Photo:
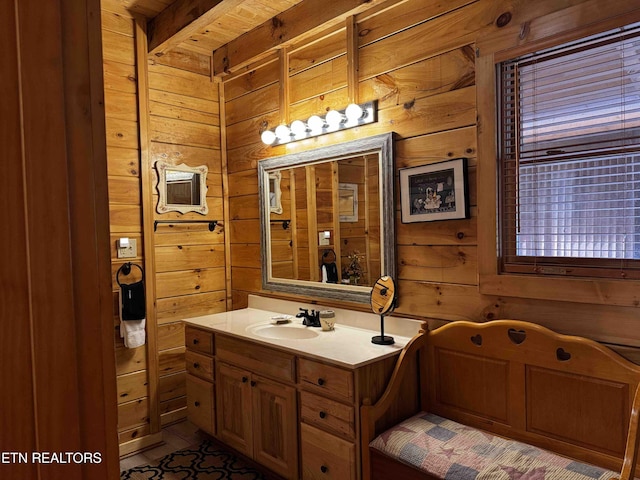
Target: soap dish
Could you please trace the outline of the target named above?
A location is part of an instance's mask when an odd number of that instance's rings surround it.
[[[290,315],[286,315],[282,314],[284,315],[279,315],[271,317],[270,323],[275,325],[282,324],[290,323],[293,317]]]

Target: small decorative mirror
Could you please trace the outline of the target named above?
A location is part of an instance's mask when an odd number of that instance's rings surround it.
[[[380,315],[380,323],[381,335],[372,337],[372,344],[389,345],[394,343],[394,337],[384,335],[384,315],[391,312],[395,308],[396,296],[396,290],[393,278],[389,276],[381,276],[374,285],[371,292],[371,307],[373,312]]]
[[[281,172],[278,171],[274,172],[269,172],[269,202],[270,212],[277,214],[282,214],[283,211],[281,201],[281,188],[280,186],[282,177]]]
[[[340,183],[339,186],[338,196],[339,208],[339,216],[340,222],[351,222],[355,223],[358,222],[358,185],[351,183]]]
[[[172,211],[177,211],[181,213],[194,212],[204,215],[208,214],[208,207],[206,199],[207,185],[206,187],[207,166],[190,167],[184,164],[174,165],[158,160],[155,165],[158,175],[158,185],[159,199],[156,212],[163,214]]]

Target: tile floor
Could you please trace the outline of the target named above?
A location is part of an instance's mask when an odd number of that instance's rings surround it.
[[[193,424],[186,420],[163,428],[162,433],[164,444],[146,451],[121,459],[120,464],[120,470],[123,471],[141,465],[149,464],[168,454],[199,443],[208,437],[203,433]]]

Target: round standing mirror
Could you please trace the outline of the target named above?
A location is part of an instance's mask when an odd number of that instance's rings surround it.
[[[389,276],[381,276],[375,283],[371,292],[370,300],[371,306],[373,312],[380,315],[381,335],[372,337],[372,344],[389,345],[394,343],[393,337],[384,335],[384,315],[392,311],[395,306],[396,294],[395,284],[393,278]]]

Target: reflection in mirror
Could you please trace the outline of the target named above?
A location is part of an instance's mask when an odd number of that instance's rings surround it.
[[[263,287],[267,289],[364,302],[368,302],[370,289],[381,275],[395,273],[394,238],[392,133],[365,139],[259,161],[259,177],[261,204],[263,263]],[[271,208],[273,199],[277,193],[275,183],[272,179],[277,173],[279,180],[281,214],[276,216]],[[286,228],[282,228],[282,218],[290,220]]]
[[[155,165],[158,176],[158,188],[159,198],[157,208],[157,213],[166,213],[172,211],[177,211],[182,213],[193,212],[205,215],[208,211],[206,196],[206,178],[208,170],[207,166],[190,167],[184,164],[174,165],[158,160]]]
[[[281,190],[280,186],[281,178],[281,172],[276,171],[269,173],[269,202],[270,212],[277,214],[282,214],[281,195]]]

